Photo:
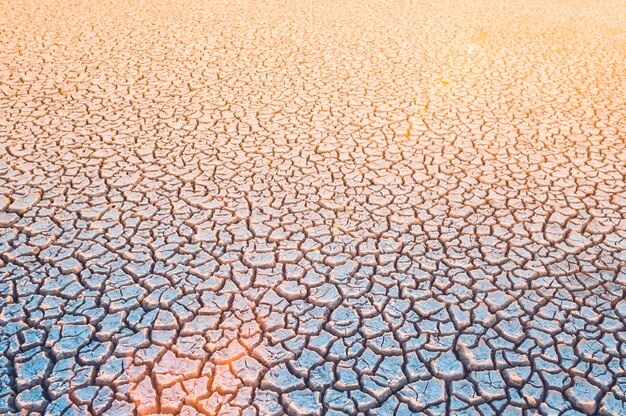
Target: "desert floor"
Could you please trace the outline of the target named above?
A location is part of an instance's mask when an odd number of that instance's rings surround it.
[[[17,415],[382,415],[626,415],[626,1],[98,1],[17,0],[0,2],[0,414]]]

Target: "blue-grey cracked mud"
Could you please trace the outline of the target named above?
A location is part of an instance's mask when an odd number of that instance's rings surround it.
[[[2,415],[410,415],[626,415],[626,141],[625,1],[562,1],[458,2],[442,1],[280,1],[15,1],[0,3],[0,409]]]

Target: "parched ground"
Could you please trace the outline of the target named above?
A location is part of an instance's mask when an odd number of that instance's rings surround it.
[[[375,415],[626,415],[626,1],[236,1],[8,0],[0,3],[0,414],[13,415]]]

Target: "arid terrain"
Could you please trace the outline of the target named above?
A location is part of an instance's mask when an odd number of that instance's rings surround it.
[[[0,3],[0,414],[5,415],[367,415],[505,415],[626,415],[626,1],[447,1],[237,1],[7,0]]]

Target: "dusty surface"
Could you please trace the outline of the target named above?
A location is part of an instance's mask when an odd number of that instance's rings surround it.
[[[626,414],[626,75],[625,1],[426,2],[246,2],[4,1],[0,9],[0,414],[32,414],[333,415],[539,415]]]

